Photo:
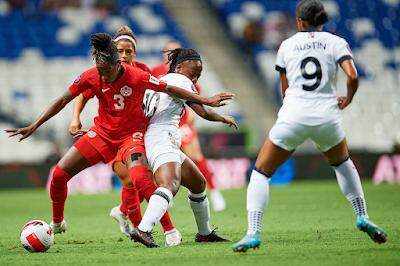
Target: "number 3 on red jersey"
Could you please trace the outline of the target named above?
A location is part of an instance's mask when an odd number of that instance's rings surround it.
[[[117,110],[123,110],[125,106],[124,99],[124,97],[120,94],[115,94],[113,97],[113,99],[117,101],[117,103],[114,103],[114,108]]]

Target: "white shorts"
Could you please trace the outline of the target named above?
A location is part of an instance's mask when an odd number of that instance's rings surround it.
[[[186,156],[180,149],[180,136],[178,128],[174,128],[168,127],[162,128],[164,127],[151,128],[149,127],[146,133],[144,138],[145,142],[146,153],[149,165],[152,169],[153,173],[162,165],[169,162],[176,162],[181,164],[186,160]]]
[[[341,126],[341,122],[337,120],[335,121],[331,121],[318,125],[310,126],[293,122],[286,121],[278,119],[272,128],[269,133],[269,137],[272,143],[288,151],[293,151],[300,145],[308,139],[311,139],[317,146],[320,151],[325,152],[340,143],[345,138],[345,134]]]

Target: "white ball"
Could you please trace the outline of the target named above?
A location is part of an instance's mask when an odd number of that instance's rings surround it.
[[[52,230],[50,226],[46,222],[39,220],[32,220],[27,223],[23,226],[22,231],[20,237],[20,241],[24,248],[30,252],[43,252],[47,251],[54,242],[54,235]]]

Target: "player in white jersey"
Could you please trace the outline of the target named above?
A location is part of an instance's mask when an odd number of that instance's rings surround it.
[[[197,167],[180,149],[180,143],[179,122],[184,108],[184,104],[188,104],[198,115],[210,121],[218,121],[232,126],[237,127],[235,120],[228,116],[222,116],[209,109],[205,109],[203,105],[183,101],[177,98],[171,97],[164,93],[154,93],[147,91],[143,100],[143,108],[146,116],[150,117],[150,122],[145,137],[146,152],[149,164],[153,171],[155,180],[159,187],[152,195],[145,213],[140,224],[131,234],[132,239],[143,244],[148,247],[158,247],[151,235],[152,229],[172,204],[172,200],[181,185],[189,189],[189,202],[195,218],[198,229],[195,239],[196,242],[221,242],[226,240],[220,237],[209,226],[210,214],[209,204],[206,194],[206,182],[204,177]],[[191,92],[197,92],[194,86],[201,74],[202,66],[200,55],[193,49],[178,48],[169,52],[170,68],[169,73],[160,79],[170,85],[176,84]],[[232,99],[231,95],[226,93],[226,99]]]
[[[359,230],[366,232],[376,243],[384,243],[386,239],[386,234],[383,229],[372,223],[368,218],[364,196],[358,172],[350,158],[344,133],[342,129],[340,112],[350,104],[358,87],[358,76],[353,61],[351,52],[345,40],[332,34],[322,31],[323,25],[329,19],[320,0],[302,0],[297,5],[296,9],[297,25],[299,32],[282,43],[278,51],[276,62],[276,68],[279,72],[284,100],[277,119],[259,153],[254,170],[253,169],[247,191],[248,230],[246,236],[232,247],[235,252],[245,252],[250,248],[257,248],[261,245],[260,234],[264,210],[268,203],[269,197],[269,180],[279,166],[289,158],[298,146],[306,140],[311,139],[325,156],[335,172],[341,190],[350,203],[357,217],[356,226]],[[336,76],[339,65],[347,76],[347,97],[336,97]]]

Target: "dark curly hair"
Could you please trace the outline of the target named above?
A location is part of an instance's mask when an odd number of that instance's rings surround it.
[[[119,56],[117,48],[113,41],[112,37],[108,34],[104,33],[96,33],[91,36],[91,43],[93,48],[92,51],[92,55],[96,63],[117,64],[119,59]]]
[[[178,48],[173,50],[165,51],[164,52],[168,53],[168,63],[170,63],[170,67],[168,73],[174,73],[175,71],[176,66],[180,63],[191,60],[196,61],[202,61],[200,56],[198,52],[196,50],[188,48]]]

